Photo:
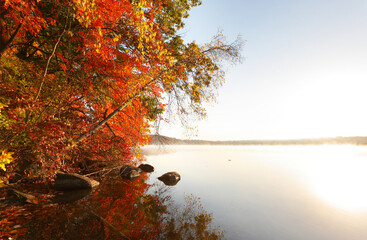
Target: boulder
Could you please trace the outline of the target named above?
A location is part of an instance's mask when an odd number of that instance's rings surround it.
[[[66,191],[71,190],[86,189],[90,189],[99,185],[99,182],[84,176],[78,174],[72,173],[67,173],[59,172],[56,174],[56,178],[53,187],[55,190]]]
[[[141,164],[137,167],[139,168],[144,172],[152,172],[154,171],[154,167],[148,164]]]
[[[179,174],[176,172],[170,172],[166,173],[159,177],[157,178],[160,180],[166,185],[171,186],[175,185],[179,182],[181,178]]]
[[[135,179],[141,175],[139,174],[143,171],[139,168],[134,167],[127,165],[125,165],[120,168],[120,173],[121,177],[125,179],[129,179],[131,180]]]

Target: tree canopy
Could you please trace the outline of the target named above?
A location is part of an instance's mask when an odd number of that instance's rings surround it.
[[[151,123],[159,119],[169,103],[173,103],[179,115],[193,118],[205,116],[205,110],[201,103],[215,99],[215,91],[224,81],[223,61],[240,62],[241,39],[229,44],[220,32],[209,43],[202,45],[192,42],[186,43],[180,34],[191,8],[201,4],[200,0],[34,0],[6,0],[0,2],[0,154],[0,171],[3,175],[17,173],[21,175],[38,174],[52,176],[56,170],[79,171],[87,166],[87,162],[129,161],[135,147],[148,143]]]

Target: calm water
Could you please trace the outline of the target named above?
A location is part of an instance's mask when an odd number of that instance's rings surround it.
[[[193,194],[200,197],[207,211],[213,213],[215,223],[225,230],[227,239],[271,240],[367,240],[367,147],[346,146],[166,146],[162,147],[148,146],[144,150],[147,154],[147,162],[155,166],[155,171],[150,177],[151,183],[156,182],[156,178],[167,171],[176,171],[180,173],[182,180],[175,186],[169,188],[176,202],[182,202],[185,194]]]

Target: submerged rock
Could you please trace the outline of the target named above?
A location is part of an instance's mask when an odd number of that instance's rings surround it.
[[[139,168],[144,172],[152,172],[154,171],[154,167],[148,164],[141,164],[137,167]]]
[[[120,172],[121,177],[125,179],[131,179],[129,180],[135,179],[141,175],[139,174],[143,171],[139,168],[134,167],[127,165],[121,167]]]
[[[159,177],[157,178],[160,180],[166,185],[171,186],[175,185],[179,182],[181,178],[179,174],[176,172],[170,172],[166,173]]]
[[[86,189],[90,189],[99,185],[99,182],[84,176],[78,174],[72,173],[67,173],[59,172],[56,174],[56,178],[53,187],[55,190],[66,191],[71,190]]]

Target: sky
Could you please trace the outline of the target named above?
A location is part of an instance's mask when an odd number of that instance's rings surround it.
[[[362,0],[212,0],[203,0],[203,4],[190,12],[190,16],[186,21],[186,26],[182,33],[187,43],[194,40],[198,43],[208,42],[221,28],[229,41],[234,40],[240,34],[245,42],[243,53],[243,63],[230,68],[227,72],[225,85],[218,90],[217,103],[206,105],[208,115],[205,120],[195,123],[197,131],[187,136],[187,131],[174,121],[170,124],[161,126],[159,133],[170,137],[215,140],[281,139],[309,138],[347,136],[367,136],[367,1]]]

